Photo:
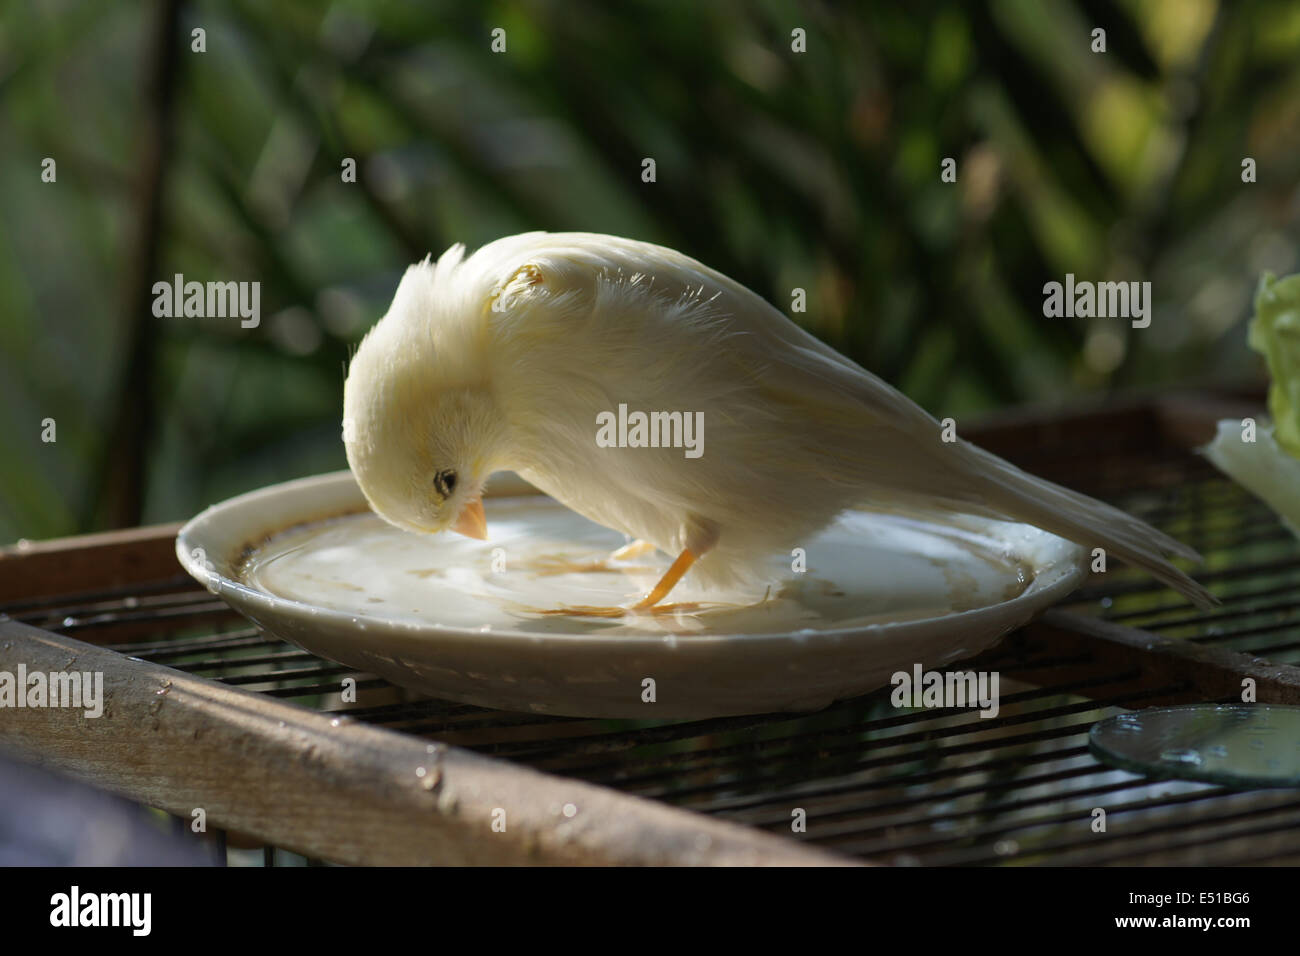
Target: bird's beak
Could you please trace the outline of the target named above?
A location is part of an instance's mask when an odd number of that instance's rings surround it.
[[[465,505],[455,522],[450,526],[453,531],[472,538],[483,540],[487,539],[487,523],[481,498],[476,497]]]

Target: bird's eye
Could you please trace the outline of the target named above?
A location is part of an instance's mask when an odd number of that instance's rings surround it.
[[[435,489],[441,498],[445,500],[451,496],[455,490],[457,482],[457,473],[453,470],[445,469],[437,472],[434,477],[434,485]]]

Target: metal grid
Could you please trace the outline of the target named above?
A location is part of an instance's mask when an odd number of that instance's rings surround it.
[[[1156,782],[1099,765],[1087,751],[1087,733],[1094,721],[1189,691],[1187,685],[1138,686],[1136,665],[1099,670],[1086,652],[1064,652],[1026,630],[967,666],[1001,672],[1001,712],[991,720],[969,710],[897,710],[882,691],[808,715],[773,715],[678,722],[572,719],[498,711],[425,698],[265,636],[185,577],[122,589],[10,604],[0,609],[16,619],[148,660],[338,715],[445,742],[765,830],[849,856],[896,864],[1248,864],[1300,862],[1300,796],[1293,790],[1239,792],[1181,781]],[[1197,574],[1225,603],[1203,614],[1149,579],[1116,568],[1073,597],[1070,608],[1154,632],[1286,663],[1300,662],[1300,545],[1266,508],[1197,458],[1159,441],[1133,448],[1081,447],[1075,434],[1067,457],[1041,442],[1023,464],[1114,502],[1199,548],[1208,561]],[[340,703],[340,680],[356,676],[362,707]],[[1107,811],[1107,832],[1092,831],[1094,808]],[[802,809],[807,832],[793,833],[792,822]]]

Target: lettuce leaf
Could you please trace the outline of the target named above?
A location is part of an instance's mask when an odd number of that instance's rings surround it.
[[[1300,536],[1300,459],[1285,452],[1277,440],[1275,430],[1267,425],[1258,425],[1254,442],[1242,441],[1242,422],[1238,419],[1226,419],[1219,422],[1216,437],[1201,450],[1214,465],[1242,486],[1269,505],[1293,534]]]
[[[1248,345],[1265,356],[1272,381],[1268,397],[1268,407],[1273,420],[1273,435],[1278,445],[1293,457],[1300,459],[1300,273],[1278,280],[1269,272],[1262,276],[1255,298],[1255,315],[1248,328]]]
[[[1300,537],[1300,273],[1279,280],[1268,272],[1261,277],[1255,299],[1255,314],[1248,328],[1248,346],[1264,355],[1272,379],[1267,404],[1273,421],[1258,423],[1253,441],[1246,441],[1242,420],[1220,420],[1215,438],[1201,450],[1221,470],[1265,502],[1281,517],[1286,527]]]

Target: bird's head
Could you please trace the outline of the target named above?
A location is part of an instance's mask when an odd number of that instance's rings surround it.
[[[477,363],[475,342],[459,333],[455,321],[441,322],[438,311],[447,305],[429,300],[435,289],[434,267],[426,262],[407,271],[388,313],[366,336],[351,362],[344,390],[344,439],[349,465],[372,509],[391,525],[416,533],[434,533],[450,529],[475,538],[486,538],[486,523],[481,498],[487,478],[498,466],[498,451],[503,445],[504,423]]]

